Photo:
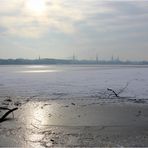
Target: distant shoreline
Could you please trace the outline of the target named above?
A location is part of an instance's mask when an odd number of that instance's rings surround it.
[[[59,64],[63,65],[64,64],[71,65],[75,64],[73,65],[148,65],[148,61],[129,61],[113,60],[74,60],[58,59],[54,59],[44,58],[42,59],[0,59],[0,65],[54,65]]]

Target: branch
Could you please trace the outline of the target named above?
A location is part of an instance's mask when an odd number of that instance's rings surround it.
[[[14,109],[10,109],[0,118],[0,122],[3,122],[8,115],[12,112],[18,109],[19,108],[12,108]]]
[[[107,88],[107,90],[113,92],[113,93],[118,99],[119,96],[113,89]]]
[[[130,82],[127,82],[124,88],[120,89],[118,93],[118,95],[123,92],[124,92],[124,90],[128,87],[129,83]]]

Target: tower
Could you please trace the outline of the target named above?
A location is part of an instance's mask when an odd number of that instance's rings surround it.
[[[112,54],[111,61],[114,61],[114,58]]]
[[[74,53],[72,59],[74,62],[76,60],[75,55]]]
[[[99,60],[98,59],[98,54],[96,54],[96,61],[97,65]]]

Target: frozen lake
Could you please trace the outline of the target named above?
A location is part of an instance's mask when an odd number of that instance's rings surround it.
[[[148,99],[148,66],[123,66],[117,65],[113,66],[107,65],[103,66],[97,65],[29,65],[19,66],[16,65],[12,66],[0,66],[0,97],[7,96],[12,96],[33,97],[33,96],[42,98],[57,99],[73,99],[84,98],[82,99],[93,98],[105,97],[108,95],[107,88],[110,88],[118,92],[121,90],[120,96],[125,97],[129,97],[139,99]]]

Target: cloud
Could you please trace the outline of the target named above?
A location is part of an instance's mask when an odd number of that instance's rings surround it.
[[[103,13],[110,10],[110,8],[103,7],[103,5],[98,8],[97,10],[95,6],[97,2],[95,0],[91,1],[82,1],[84,0],[77,1],[79,0],[75,1],[74,0],[70,1],[65,0],[61,1],[60,0],[50,1],[46,0],[45,2],[46,6],[46,11],[41,15],[36,14],[34,13],[30,13],[26,7],[25,2],[27,1],[20,0],[22,1],[18,2],[15,0],[11,0],[11,2],[7,0],[2,0],[2,5],[0,6],[1,10],[0,9],[1,17],[0,15],[1,21],[0,27],[4,27],[8,28],[6,33],[24,37],[39,37],[46,33],[49,28],[54,31],[57,32],[61,32],[67,34],[72,34],[78,31],[79,29],[76,23],[80,22],[87,21],[88,18],[97,13]],[[34,26],[34,22],[39,25]],[[32,30],[32,33],[29,32]],[[101,5],[101,3],[98,4]]]
[[[45,45],[45,49],[54,48],[56,52],[60,49],[64,50],[63,54],[68,53],[71,48],[76,48],[82,51],[80,53],[84,53],[83,51],[90,50],[94,52],[101,51],[107,54],[116,51],[116,49],[123,49],[120,51],[125,51],[124,48],[129,49],[131,53],[133,50],[144,49],[146,48],[148,40],[148,33],[147,29],[148,23],[148,1],[124,1],[118,0],[114,1],[110,0],[109,1],[87,0],[42,0],[45,5],[39,13],[36,12],[38,8],[34,7],[32,11],[30,6],[28,10],[28,5],[27,0],[1,0],[0,11],[0,36],[3,36],[17,40],[27,40],[30,44],[31,49],[34,47],[33,44],[38,44],[36,46]],[[55,55],[59,54],[52,51]],[[38,43],[32,42],[37,41]],[[25,46],[25,42],[23,45]]]
[[[24,0],[18,0],[20,1],[14,0],[10,0],[12,1],[6,0],[1,0],[0,3],[1,1],[0,10],[0,14],[3,15],[14,15],[20,11],[22,6],[23,6]]]
[[[70,0],[72,1],[64,0],[53,0],[55,1],[44,0],[46,8],[42,14],[31,13],[26,7],[27,0],[20,0],[19,2],[16,0],[11,0],[11,2],[8,0],[1,0],[0,11],[0,17],[1,21],[0,26],[1,28],[5,28],[5,33],[9,35],[14,35],[22,37],[29,37],[34,38],[41,37],[51,30],[56,32],[56,33],[60,32],[66,34],[78,34],[87,32],[87,29],[93,30],[99,32],[105,32],[123,30],[129,29],[132,27],[142,26],[143,27],[147,25],[148,21],[148,12],[147,8],[148,2],[126,1],[128,2],[118,1],[108,1],[86,0]]]

